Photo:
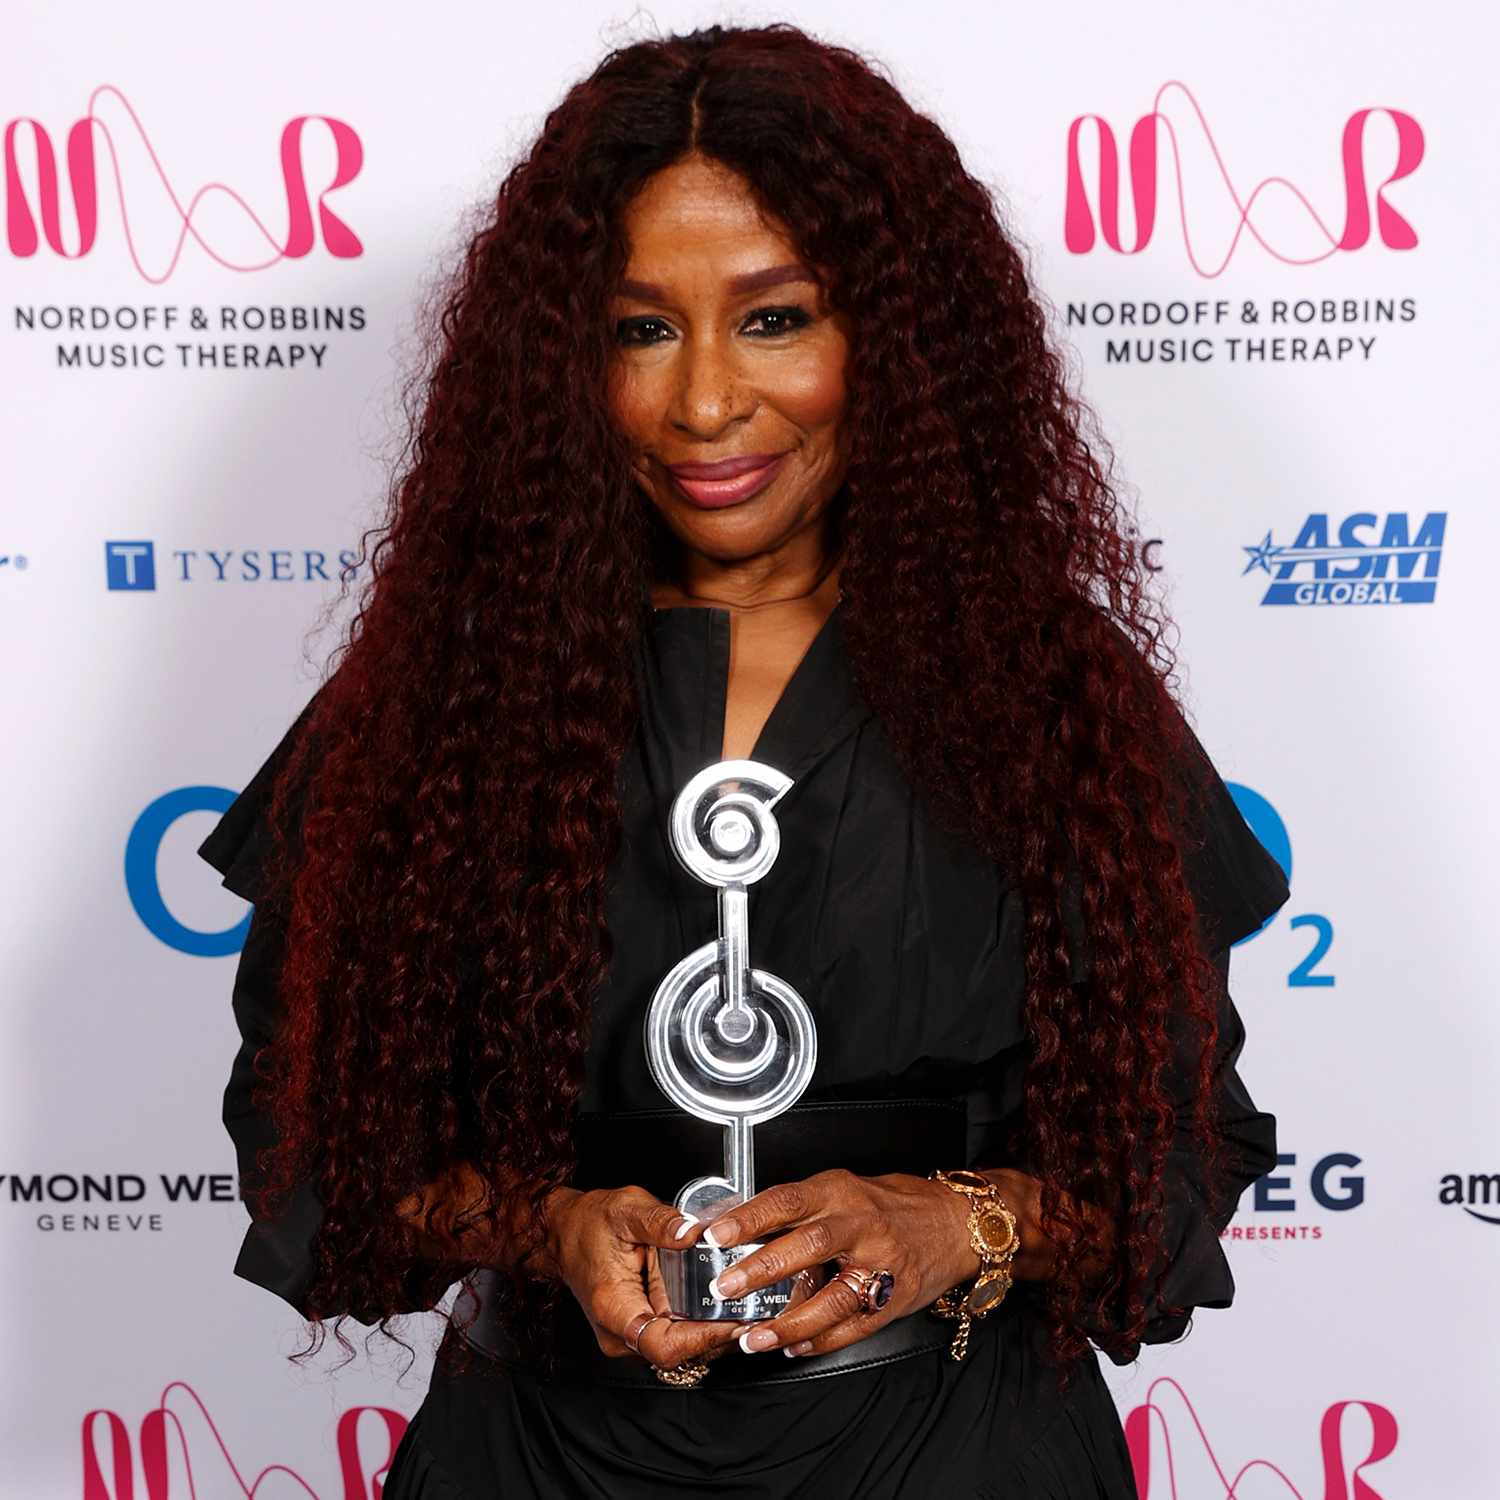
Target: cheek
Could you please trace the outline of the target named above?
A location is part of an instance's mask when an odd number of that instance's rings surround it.
[[[640,372],[621,367],[612,375],[608,388],[609,413],[616,428],[634,447],[642,446],[657,425],[658,411],[649,378],[643,379]]]
[[[811,431],[835,425],[845,412],[848,396],[842,356],[816,358],[783,371],[776,383],[777,402],[786,415],[804,429]]]

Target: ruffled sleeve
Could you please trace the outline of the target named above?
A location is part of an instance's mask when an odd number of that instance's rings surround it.
[[[1227,1189],[1219,1209],[1209,1212],[1202,1161],[1191,1128],[1192,1088],[1187,1056],[1179,1056],[1170,1084],[1177,1112],[1174,1141],[1164,1168],[1164,1231],[1157,1267],[1162,1276],[1148,1299],[1148,1320],[1140,1342],[1161,1344],[1183,1336],[1196,1307],[1227,1308],[1232,1304],[1236,1285],[1219,1237],[1245,1189],[1277,1164],[1276,1117],[1258,1108],[1236,1069],[1246,1038],[1245,1027],[1228,991],[1229,951],[1226,947],[1214,957],[1219,1027],[1213,1082]],[[1140,1345],[1119,1342],[1117,1315],[1103,1308],[1084,1327],[1117,1366],[1136,1359]]]
[[[1182,846],[1185,871],[1200,919],[1204,950],[1212,954],[1229,947],[1255,931],[1290,898],[1286,875],[1248,825],[1196,735],[1186,725],[1187,814]]]
[[[283,903],[272,899],[266,859],[271,847],[270,799],[274,784],[297,738],[305,729],[317,698],[316,693],[197,850],[200,856],[221,874],[223,886],[256,903],[233,981],[232,1007],[241,1039],[224,1092],[222,1119],[235,1148],[243,1201],[252,1218],[234,1267],[235,1274],[277,1294],[306,1317],[306,1296],[316,1269],[316,1238],[325,1215],[314,1176],[297,1184],[275,1218],[263,1213],[259,1197],[263,1182],[258,1157],[278,1139],[272,1120],[255,1100],[257,1056],[273,1041],[280,1013],[279,986],[288,934]],[[364,1324],[374,1324],[383,1313],[431,1310],[453,1278],[446,1268],[415,1258],[406,1279],[400,1306],[392,1309],[324,1308],[324,1318],[347,1312]],[[287,804],[294,832],[306,797],[304,787],[293,787]]]
[[[1276,1165],[1276,1117],[1258,1108],[1236,1068],[1246,1040],[1245,1026],[1229,991],[1230,947],[1256,931],[1289,899],[1289,887],[1281,868],[1250,829],[1196,736],[1189,729],[1182,771],[1187,792],[1181,840],[1185,871],[1197,912],[1202,946],[1213,962],[1218,1033],[1212,1078],[1227,1188],[1221,1207],[1211,1213],[1207,1205],[1205,1174],[1191,1125],[1194,1084],[1191,1049],[1180,1045],[1169,1071],[1167,1084],[1176,1112],[1175,1135],[1164,1172],[1165,1233],[1157,1268],[1161,1271],[1142,1343],[1167,1342],[1185,1333],[1195,1307],[1230,1307],[1236,1287],[1220,1238],[1244,1190]],[[1117,1325],[1106,1311],[1085,1329],[1119,1366],[1135,1360],[1140,1349],[1109,1336]]]
[[[265,862],[270,851],[272,832],[269,820],[269,806],[275,779],[307,724],[322,689],[317,690],[290,727],[200,845],[196,853],[222,876],[221,884],[234,893],[256,903],[265,897]],[[301,798],[294,792],[292,803],[294,816]]]
[[[275,903],[270,903],[266,862],[271,847],[270,800],[275,780],[310,716],[316,693],[196,851],[222,876],[222,886],[256,904],[233,980],[232,1008],[241,1039],[224,1093],[222,1119],[235,1148],[243,1201],[252,1218],[234,1268],[236,1274],[276,1293],[301,1312],[313,1269],[312,1243],[322,1217],[322,1206],[313,1183],[300,1183],[275,1220],[259,1215],[257,1199],[262,1182],[258,1154],[276,1143],[271,1119],[253,1102],[256,1057],[273,1039],[278,1012],[277,992],[285,944],[285,921]]]

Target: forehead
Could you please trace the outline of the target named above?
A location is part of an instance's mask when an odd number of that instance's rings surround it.
[[[793,259],[793,245],[782,224],[763,210],[745,180],[722,164],[695,156],[656,173],[643,184],[622,213],[622,227],[629,250],[629,268],[632,274],[689,274],[695,269],[731,272],[756,268],[768,254]]]

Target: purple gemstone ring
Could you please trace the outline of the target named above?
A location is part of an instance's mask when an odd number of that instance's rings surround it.
[[[893,1295],[895,1284],[894,1275],[888,1270],[883,1269],[870,1273],[863,1291],[862,1300],[866,1314],[878,1312],[887,1306]]]
[[[874,1271],[858,1267],[846,1267],[833,1278],[846,1284],[859,1300],[861,1311],[867,1315],[881,1311],[890,1301],[894,1292],[895,1280],[894,1275],[886,1269]]]

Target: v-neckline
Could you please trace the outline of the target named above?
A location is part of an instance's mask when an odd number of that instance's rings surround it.
[[[726,757],[723,748],[727,717],[731,648],[732,612],[728,607],[687,604],[651,606],[657,616],[691,609],[710,617],[710,678],[714,690],[706,694],[702,752],[712,757],[705,764],[725,759],[746,759],[777,765],[777,769],[787,769],[768,757],[768,748],[785,741],[787,750],[792,749],[786,730],[794,723],[799,702],[805,696],[804,685],[812,675],[816,661],[836,628],[834,620],[843,605],[840,597],[820,623],[791,672],[758,731],[751,749],[744,756]]]

